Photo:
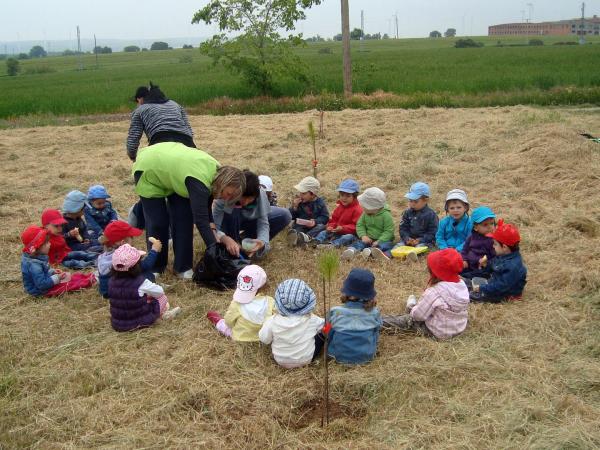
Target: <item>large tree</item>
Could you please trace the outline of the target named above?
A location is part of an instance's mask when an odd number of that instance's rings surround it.
[[[29,56],[32,58],[46,57],[47,56],[47,52],[45,50],[42,46],[36,45],[31,48],[29,52]]]
[[[304,42],[300,35],[291,34],[286,37],[280,35],[279,31],[289,32],[294,30],[296,21],[305,19],[305,10],[314,5],[320,4],[322,0],[212,0],[209,4],[195,14],[191,23],[217,23],[221,33],[213,36],[211,40],[202,43],[200,47],[201,52],[211,57],[214,63],[221,62],[227,68],[242,75],[247,82],[264,94],[273,93],[275,76],[287,76],[306,81],[306,67],[292,50]],[[229,38],[226,33],[239,35]]]

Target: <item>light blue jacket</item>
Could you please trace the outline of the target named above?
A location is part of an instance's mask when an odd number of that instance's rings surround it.
[[[21,268],[24,287],[27,293],[31,295],[38,296],[43,295],[52,287],[59,282],[59,277],[54,270],[50,268],[47,255],[43,255],[33,256],[26,253],[22,254]]]
[[[439,249],[454,248],[458,251],[462,251],[465,242],[467,238],[471,233],[473,228],[473,224],[471,218],[466,213],[457,224],[452,216],[447,216],[439,222],[438,230],[436,236],[436,243]]]
[[[380,329],[382,323],[379,310],[375,307],[370,311],[365,310],[362,301],[349,301],[341,306],[333,307],[328,314],[328,320],[331,324],[328,341],[328,355],[345,364],[361,364],[369,362],[374,358],[377,348]]]

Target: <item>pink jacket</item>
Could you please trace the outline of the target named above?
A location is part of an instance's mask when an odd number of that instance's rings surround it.
[[[468,318],[469,295],[468,288],[462,280],[458,282],[446,282],[442,281],[431,287],[426,289],[418,303],[413,308],[410,313],[411,317],[417,321],[423,321],[432,334],[439,339],[447,339],[455,336],[461,333],[466,329]]]

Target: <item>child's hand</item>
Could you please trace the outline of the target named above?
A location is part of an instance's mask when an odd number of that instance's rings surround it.
[[[408,246],[414,246],[418,245],[418,240],[416,239],[411,238],[406,242]]]
[[[468,268],[468,263],[467,261],[463,261],[463,268],[466,269]]]
[[[485,268],[487,265],[488,260],[487,255],[484,255],[479,261],[479,268]]]
[[[371,243],[371,247],[375,247],[379,244],[378,240],[376,240]]]
[[[83,244],[89,244],[90,242],[90,240],[89,239],[85,239],[83,242]]]
[[[472,289],[474,293],[478,293],[480,290],[480,286],[478,285],[472,285]]]
[[[75,238],[79,236],[79,229],[77,228],[72,228],[68,233],[70,237],[74,237]]]
[[[61,274],[60,272],[59,278],[61,282],[67,282],[71,280],[71,274],[68,272],[62,272]]]
[[[299,205],[302,201],[300,197],[299,196],[295,196],[292,201],[292,204],[294,209],[298,208]]]
[[[336,230],[333,227],[329,226],[327,226],[326,229],[327,232],[333,232]]]
[[[162,249],[162,242],[159,240],[153,237],[150,237],[148,240],[152,245],[151,249],[157,252],[160,253]]]
[[[343,227],[341,226],[337,226],[333,231],[339,234],[340,233],[343,231]]]
[[[361,238],[361,240],[362,242],[367,245],[372,245],[370,244],[374,241],[371,238],[366,235]]]
[[[313,219],[311,219],[310,222],[311,223],[306,226],[309,228],[314,228],[316,225],[316,221]]]

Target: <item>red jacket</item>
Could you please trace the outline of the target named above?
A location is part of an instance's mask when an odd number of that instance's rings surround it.
[[[356,198],[348,206],[344,206],[339,200],[336,203],[337,205],[332,214],[333,215],[326,226],[335,228],[338,226],[342,226],[342,231],[337,234],[356,234],[356,224],[362,213],[362,209]]]
[[[48,256],[49,256],[49,264],[57,264],[61,263],[66,256],[71,250],[66,243],[65,238],[61,235],[54,235],[50,233],[50,248]]]

